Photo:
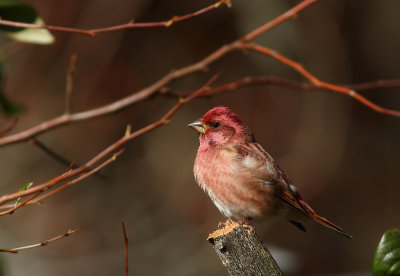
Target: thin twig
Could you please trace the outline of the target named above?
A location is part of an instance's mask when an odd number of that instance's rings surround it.
[[[302,82],[295,81],[283,78],[272,76],[263,76],[253,77],[249,76],[232,82],[215,87],[211,88],[204,96],[209,96],[236,90],[243,87],[253,85],[263,85],[270,84],[278,86],[286,87],[298,90],[305,91],[310,91],[321,90],[322,88],[312,83]],[[393,79],[389,80],[379,80],[375,81],[356,84],[345,84],[341,86],[346,87],[352,90],[359,90],[357,91],[370,90],[379,88],[400,87],[400,79]],[[179,97],[179,95],[175,95],[170,92],[166,90],[164,93],[168,95],[169,94],[175,97]]]
[[[10,125],[6,128],[5,129],[0,131],[0,137],[1,137],[7,133],[8,132],[12,130],[15,126],[17,124],[18,118],[14,118],[14,119]]]
[[[14,211],[28,204],[36,197],[42,193],[42,191],[40,191],[30,196],[23,201],[17,205],[13,207],[12,208],[2,212],[0,212],[0,216],[1,216],[14,213]]]
[[[63,156],[57,153],[40,141],[35,137],[33,137],[29,139],[29,143],[32,145],[36,146],[51,157],[62,164],[67,166],[71,168],[76,168],[81,166],[75,163],[77,162],[73,162],[69,160]],[[96,172],[95,175],[100,178],[102,179],[106,179],[107,177],[99,172]]]
[[[71,113],[71,98],[73,90],[74,78],[74,77],[76,70],[76,66],[77,56],[78,55],[75,54],[71,55],[67,72],[66,85],[66,90],[65,109],[65,113],[67,113],[67,114]]]
[[[88,172],[82,174],[78,177],[73,180],[66,183],[55,189],[54,189],[47,193],[41,196],[36,199],[32,199],[42,193],[48,190],[53,187],[56,183],[48,188],[40,191],[32,197],[30,197],[26,200],[18,205],[16,209],[12,204],[9,204],[0,206],[0,209],[5,209],[14,208],[0,213],[0,215],[10,214],[19,208],[25,205],[35,204],[40,203],[45,199],[71,186],[96,173],[106,166],[112,162],[116,160],[117,157],[123,153],[124,149],[122,149],[117,152],[111,157],[101,164]]]
[[[32,145],[36,146],[41,150],[57,161],[64,165],[69,166],[73,163],[73,162],[69,160],[55,152],[47,146],[40,141],[35,137],[33,137],[29,139],[29,143]],[[72,166],[72,168],[74,168],[79,167],[74,163]]]
[[[259,76],[255,77],[249,76],[238,80],[218,86],[210,88],[210,90],[203,94],[204,97],[213,96],[219,94],[237,90],[241,88],[246,86],[259,85],[267,85],[269,84],[279,86],[286,87],[298,90],[307,91],[319,90],[321,88],[314,85],[310,83],[300,82],[273,76]],[[177,98],[189,95],[190,93],[186,92],[182,93],[182,92],[178,93],[170,91],[170,88],[165,87],[160,90],[160,94],[172,97]]]
[[[228,53],[234,50],[241,50],[250,49],[268,55],[289,66],[296,70],[309,80],[313,84],[319,87],[329,90],[346,94],[366,105],[376,111],[390,115],[397,116],[400,112],[379,107],[357,93],[353,90],[343,87],[323,82],[304,69],[300,64],[289,59],[265,47],[254,44],[243,42],[246,38],[258,36],[260,34],[271,28],[271,25],[262,25],[242,38],[221,47],[202,60],[198,62],[171,72],[166,75],[158,81],[146,88],[121,99],[97,108],[81,112],[70,114],[65,114],[49,120],[15,134],[0,138],[0,146],[23,141],[49,130],[66,124],[98,117],[114,113],[144,100],[148,98],[174,80],[195,72],[203,70],[208,66]],[[291,18],[309,5],[316,1],[306,0],[271,21],[273,27]]]
[[[378,88],[387,87],[396,87],[400,86],[400,80],[398,79],[393,79],[389,80],[379,80],[368,82],[356,84],[344,85],[347,87],[353,90],[363,91],[364,90],[370,90]]]
[[[125,254],[125,275],[128,276],[128,240],[125,227],[125,223],[123,221],[122,223],[122,228],[124,240]]]
[[[166,74],[163,78],[151,85],[143,89],[124,98],[97,108],[81,112],[70,114],[64,114],[44,122],[25,130],[15,134],[0,138],[0,146],[2,146],[13,143],[24,141],[32,137],[49,130],[63,125],[80,121],[87,120],[114,113],[146,99],[154,94],[160,89],[175,80],[192,73],[204,70],[205,68],[231,51],[241,49],[242,38],[221,47],[203,59],[198,62]],[[286,20],[293,17],[293,15],[298,13],[308,6],[298,4],[283,14],[291,14],[291,17],[281,15],[276,18],[282,18],[279,20],[272,20],[275,25],[273,26],[280,24]],[[255,29],[258,35],[266,31],[264,25]],[[227,2],[219,1],[222,3],[229,3]]]
[[[30,245],[19,247],[11,249],[0,249],[0,252],[15,253],[17,253],[22,250],[32,249],[32,248],[44,246],[50,243],[68,236],[84,229],[82,228],[72,230],[70,229],[65,233],[63,234],[50,239],[46,240],[42,242]]]
[[[352,90],[344,87],[335,85],[321,81],[306,70],[298,63],[283,56],[268,48],[255,44],[244,42],[240,39],[221,47],[211,54],[198,62],[172,72],[166,75],[157,82],[146,88],[125,98],[98,108],[77,113],[63,115],[42,123],[31,128],[15,134],[0,138],[0,145],[8,144],[23,141],[43,132],[58,126],[69,123],[82,120],[90,119],[115,112],[148,98],[174,80],[194,72],[202,70],[215,61],[234,50],[252,50],[267,55],[271,56],[286,65],[296,70],[311,82],[312,85],[321,88],[346,94],[365,104],[376,111],[392,115],[398,116],[398,112],[382,108],[372,103]],[[78,180],[80,176],[89,175],[88,171],[113,152],[120,148],[124,144],[133,139],[168,123],[171,117],[185,104],[197,97],[207,95],[212,89],[208,86],[216,80],[217,76],[214,76],[204,87],[184,98],[180,98],[177,104],[172,107],[161,119],[147,126],[132,133],[128,127],[124,136],[95,156],[84,165],[66,172],[46,182],[23,191],[7,195],[0,197],[0,205],[20,197],[25,197],[37,193],[46,191],[61,182],[76,177]],[[275,25],[279,24],[288,19],[306,7],[297,5],[285,13],[292,16],[284,16],[279,20],[273,20]],[[258,35],[266,30],[265,25],[258,28],[259,30],[256,34]],[[71,185],[68,183],[63,187],[59,187],[59,191]],[[25,203],[28,204],[35,201],[30,200]],[[314,1],[303,1],[309,3]]]
[[[305,82],[300,82],[274,76],[249,76],[238,80],[218,86],[210,88],[211,89],[202,95],[202,96],[206,97],[213,96],[218,94],[230,92],[239,89],[243,87],[257,85],[272,85],[290,88],[302,91],[309,91],[324,90],[319,86],[317,86],[311,83]],[[353,90],[370,90],[380,88],[385,88],[396,87],[400,86],[400,79],[393,79],[391,80],[379,80],[371,82],[362,83],[356,84],[345,84],[341,86],[343,86]],[[171,91],[168,87],[164,87],[160,90],[160,94],[170,97],[177,98],[186,96],[190,95],[190,92],[175,92]]]
[[[295,6],[279,16],[268,22],[260,27],[249,33],[245,36],[242,38],[242,42],[248,42],[252,40],[258,36],[264,33],[272,28],[289,19],[289,18],[293,18],[296,17],[299,12],[314,3],[318,1],[319,0],[304,0]]]
[[[299,63],[284,56],[275,51],[263,46],[253,43],[243,43],[241,48],[254,51],[270,56],[284,64],[292,68],[302,75],[307,79],[313,84],[318,87],[328,90],[340,93],[347,95],[351,97],[375,111],[381,113],[393,116],[400,117],[400,111],[388,109],[377,105],[351,89],[341,86],[325,82],[320,80],[313,75],[300,64]]]
[[[185,104],[200,96],[207,91],[210,87],[218,78],[219,74],[216,74],[201,88],[185,98],[180,98],[176,104],[168,111],[165,114],[161,119],[138,130],[132,133],[130,131],[126,131],[124,136],[96,155],[84,165],[75,169],[72,169],[48,181],[23,191],[1,196],[0,199],[0,205],[20,197],[24,197],[36,193],[45,191],[53,187],[57,184],[63,181],[79,175],[80,177],[89,176],[85,174],[90,168],[96,165],[107,156],[129,141],[153,130],[169,123],[172,116]],[[114,154],[112,158],[115,158],[117,154]]]
[[[218,8],[223,4],[230,6],[230,0],[221,0],[215,3],[195,12],[181,16],[175,16],[168,20],[158,22],[138,23],[134,23],[133,20],[125,24],[102,28],[94,29],[86,29],[72,28],[59,26],[55,26],[43,24],[34,24],[4,20],[0,18],[0,25],[27,28],[46,29],[52,31],[66,32],[71,33],[87,35],[93,37],[101,33],[133,28],[165,27],[170,27],[172,24],[201,15],[210,11]]]
[[[73,185],[90,176],[97,173],[106,166],[112,162],[114,162],[118,156],[122,154],[124,151],[124,149],[122,149],[117,152],[110,158],[95,168],[88,172],[80,175],[80,176],[73,180],[68,182],[53,190],[30,202],[29,204],[33,204],[41,202],[48,197],[49,197],[72,185]],[[2,205],[0,208],[1,209]]]

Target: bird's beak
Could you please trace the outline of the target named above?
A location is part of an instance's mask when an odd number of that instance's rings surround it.
[[[195,130],[197,132],[201,134],[205,134],[205,133],[207,129],[206,125],[201,121],[195,121],[195,122],[188,124],[188,126]]]

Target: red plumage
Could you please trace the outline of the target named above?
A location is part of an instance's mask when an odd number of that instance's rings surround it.
[[[194,166],[194,172],[195,178],[200,187],[208,194],[221,213],[230,219],[245,223],[248,219],[273,216],[282,216],[304,231],[304,226],[298,221],[307,217],[322,225],[347,237],[352,238],[339,227],[316,213],[312,209],[301,197],[297,190],[269,154],[256,142],[250,130],[233,111],[226,107],[220,106],[208,111],[199,121],[189,124],[193,129],[200,133],[200,144]]]

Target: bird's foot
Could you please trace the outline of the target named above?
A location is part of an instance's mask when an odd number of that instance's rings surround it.
[[[218,225],[218,229],[221,229],[225,227],[226,225],[227,224],[223,222],[219,222]]]
[[[252,219],[250,218],[245,218],[240,220],[239,219],[238,224],[242,226],[246,229],[252,232],[255,232],[255,230],[253,226],[246,224]]]

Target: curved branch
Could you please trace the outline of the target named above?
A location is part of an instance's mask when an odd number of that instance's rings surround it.
[[[0,146],[14,143],[24,141],[32,137],[56,127],[79,121],[86,120],[110,114],[119,111],[143,100],[149,97],[174,80],[195,72],[203,70],[209,65],[222,57],[229,52],[234,50],[241,49],[241,42],[242,38],[223,46],[218,49],[203,59],[198,62],[171,72],[166,75],[158,81],[150,86],[138,92],[132,94],[126,97],[109,104],[93,109],[86,111],[70,114],[65,114],[47,121],[25,130],[15,134],[0,138]],[[274,19],[270,25],[275,26],[287,20],[308,6],[303,4],[305,2],[310,4],[315,1],[306,0],[292,8],[283,14],[277,17],[279,20]],[[256,31],[258,35],[268,30],[264,25],[257,28],[253,31],[248,34],[250,34]],[[221,1],[217,3],[230,3],[226,1]]]
[[[76,179],[58,188],[57,192],[94,173],[104,165],[108,164],[110,161],[103,162],[103,165],[99,165],[97,170],[95,169],[87,173],[87,171],[113,152],[119,149],[123,145],[129,141],[153,130],[169,123],[173,115],[184,105],[206,92],[210,88],[211,84],[215,82],[219,75],[219,74],[214,76],[201,88],[185,98],[180,98],[176,104],[172,108],[167,111],[161,119],[138,130],[132,133],[130,131],[130,127],[128,127],[124,136],[103,150],[95,156],[84,165],[75,169],[69,169],[64,173],[54,178],[39,185],[35,186],[23,191],[1,196],[0,199],[0,205],[18,198],[41,193],[53,187],[57,184],[65,180],[70,179],[73,177],[78,176]],[[113,155],[109,160],[113,161],[117,155],[121,153],[121,151]],[[21,203],[21,207],[27,204],[27,199]],[[8,213],[11,211],[9,210],[2,213]],[[54,195],[54,191],[49,193]]]
[[[292,18],[296,17],[299,12],[312,4],[316,3],[319,0],[304,0],[294,7],[281,15],[270,21],[258,28],[244,36],[241,41],[244,42],[248,42],[252,40],[260,35],[265,32],[285,21],[290,18]]]
[[[13,129],[17,123],[18,119],[16,117],[11,123],[9,126],[4,129],[0,131],[0,137],[4,136],[5,134]]]
[[[70,228],[68,231],[63,234],[44,241],[35,244],[19,247],[11,249],[0,249],[0,252],[17,253],[22,250],[32,249],[32,248],[44,246],[50,243],[63,238],[68,237],[68,236],[77,232],[83,230],[83,228],[80,228],[72,230]]]
[[[194,72],[202,70],[215,61],[232,50],[241,49],[250,49],[270,56],[287,65],[297,71],[312,83],[301,83],[271,76],[257,77],[247,77],[237,81],[212,89],[203,95],[208,96],[229,91],[234,90],[247,85],[258,84],[274,84],[302,90],[312,90],[323,89],[332,91],[342,93],[354,98],[370,108],[378,112],[394,116],[400,116],[400,112],[395,110],[386,109],[375,104],[353,90],[355,88],[362,90],[373,89],[379,87],[400,86],[400,80],[380,80],[372,82],[342,86],[336,85],[321,81],[314,76],[309,72],[300,64],[283,56],[275,51],[257,44],[243,43],[236,41],[220,48],[216,51],[199,62],[169,73],[157,82],[150,86],[138,92],[109,104],[93,109],[81,112],[70,114],[64,114],[18,133],[0,138],[0,146],[23,141],[49,130],[60,126],[79,121],[87,120],[114,113],[146,99],[170,83],[174,80]]]
[[[12,204],[4,205],[0,206],[0,209],[7,209],[6,211],[0,212],[0,216],[14,213],[14,211],[26,205],[35,204],[40,202],[44,199],[51,196],[72,185],[77,183],[102,169],[110,163],[116,160],[119,155],[122,154],[123,150],[121,150],[116,153],[110,158],[95,168],[87,172],[83,173],[78,177],[51,191],[43,195],[36,199],[35,198],[44,192],[52,188],[57,184],[64,180],[69,178],[73,176],[64,174],[65,178],[59,177],[54,178],[46,183],[35,187],[34,186],[35,190],[30,190],[28,189],[23,191],[29,191],[27,195],[31,195],[22,202],[15,206]],[[20,192],[9,195],[1,197],[0,200],[4,198],[9,198],[14,197],[19,194],[23,194],[21,197],[26,196],[26,194]],[[68,168],[67,173],[72,170]],[[10,201],[13,199],[9,199],[6,201]],[[19,196],[16,198],[20,198]]]
[[[125,24],[102,28],[94,29],[86,29],[72,28],[59,26],[55,26],[43,24],[34,24],[4,20],[0,18],[0,25],[25,28],[46,29],[52,31],[66,32],[71,33],[87,35],[93,37],[101,33],[109,32],[119,30],[134,28],[164,27],[169,27],[176,22],[178,22],[195,17],[210,11],[219,8],[223,3],[230,8],[230,0],[221,0],[207,7],[192,13],[181,16],[175,16],[168,20],[158,22],[138,23],[134,23],[133,20]]]
[[[328,90],[345,94],[353,98],[374,110],[378,112],[394,116],[400,116],[400,112],[395,110],[386,109],[375,104],[351,89],[344,87],[324,82],[318,79],[297,62],[293,61],[270,49],[256,44],[242,41],[253,37],[253,38],[277,24],[279,24],[288,19],[309,5],[315,2],[314,0],[305,0],[282,15],[273,20],[274,24],[264,25],[240,39],[221,47],[202,60],[198,62],[169,73],[155,83],[144,89],[112,103],[93,109],[81,112],[70,114],[65,114],[47,121],[15,134],[2,137],[0,137],[0,146],[23,141],[56,127],[79,121],[91,119],[113,113],[121,110],[146,99],[174,80],[195,72],[203,70],[208,66],[228,53],[234,50],[252,50],[272,57],[297,71],[310,81],[312,85]]]
[[[384,108],[372,102],[356,92],[354,90],[341,86],[325,82],[320,80],[313,75],[307,70],[299,63],[284,56],[275,51],[263,46],[253,43],[242,43],[241,48],[258,52],[272,57],[282,63],[292,68],[298,72],[311,82],[314,85],[320,88],[340,93],[342,93],[351,97],[375,111],[381,113],[393,116],[400,117],[400,111]]]
[[[217,95],[218,94],[230,92],[239,89],[243,87],[255,85],[272,85],[290,88],[302,91],[314,91],[323,89],[323,88],[312,83],[295,81],[288,79],[278,77],[274,76],[249,76],[238,80],[218,86],[209,89],[210,90],[203,94],[204,97]],[[396,87],[400,86],[400,79],[391,79],[387,80],[380,80],[356,84],[346,84],[341,86],[354,90],[362,91],[363,90],[370,90],[379,88],[383,88]],[[160,90],[160,94],[176,98],[189,95],[189,93],[172,93],[168,87],[164,87]]]

